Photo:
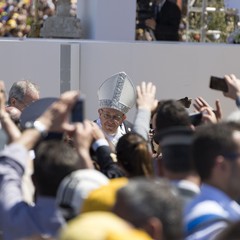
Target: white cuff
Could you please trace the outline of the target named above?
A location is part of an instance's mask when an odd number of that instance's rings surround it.
[[[109,146],[109,144],[107,140],[102,138],[103,139],[99,139],[95,141],[92,145],[93,150],[95,151],[101,146]]]

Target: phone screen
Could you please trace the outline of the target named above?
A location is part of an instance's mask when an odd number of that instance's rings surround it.
[[[84,118],[84,99],[80,98],[76,103],[73,108],[72,110],[71,119],[72,122],[83,122]]]
[[[197,126],[201,124],[202,120],[202,113],[200,112],[196,113],[192,113],[189,115],[190,119],[192,125]]]
[[[219,90],[219,91],[228,92],[228,86],[225,79],[224,78],[214,77],[216,76],[211,76],[210,81],[210,85],[208,86],[212,89]]]

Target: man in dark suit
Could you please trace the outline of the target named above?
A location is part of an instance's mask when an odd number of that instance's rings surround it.
[[[167,41],[179,41],[179,32],[178,34],[181,17],[181,11],[177,4],[169,0],[156,0],[154,4],[155,13],[155,17],[150,19],[145,20],[145,25],[153,30],[154,30],[156,40]]]

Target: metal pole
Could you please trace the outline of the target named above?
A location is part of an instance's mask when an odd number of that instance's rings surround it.
[[[34,0],[33,4],[34,10],[34,15],[33,22],[31,26],[31,30],[28,36],[28,37],[37,38],[39,37],[40,29],[39,21],[38,6],[38,0]]]
[[[206,21],[207,13],[206,9],[207,7],[207,1],[209,0],[202,0],[202,7],[201,22],[201,42],[205,42],[206,34],[206,23],[207,25]]]
[[[189,17],[190,7],[191,3],[189,2],[192,0],[188,0],[187,2],[187,6],[186,21],[186,42],[189,42]]]

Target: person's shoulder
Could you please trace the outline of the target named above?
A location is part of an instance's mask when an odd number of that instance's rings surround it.
[[[163,8],[166,8],[177,11],[177,12],[181,12],[181,11],[177,4],[171,1],[167,0],[166,0],[165,5],[164,3]]]
[[[131,132],[133,128],[133,123],[129,122],[128,120],[124,120],[123,122],[124,128],[125,126],[126,133],[129,132]]]
[[[192,214],[196,216],[207,214],[211,214],[223,216],[226,216],[226,212],[219,202],[216,200],[203,200],[198,194],[186,207],[186,211],[185,211],[187,215]],[[204,208],[204,212],[203,210]]]
[[[201,231],[201,233],[205,236],[209,236],[213,234],[211,228],[216,229],[221,228],[221,227],[226,225],[228,222],[229,217],[227,212],[217,201],[211,200],[205,200],[203,201],[194,201],[185,209],[184,218],[185,231],[187,235],[187,236],[191,236]],[[197,238],[193,237],[195,238],[193,239],[199,239]],[[203,238],[206,239],[208,238]]]
[[[217,221],[221,221],[228,218],[228,214],[221,204],[216,200],[204,200],[198,197],[197,195],[190,203],[186,205],[184,212],[184,221],[188,231],[193,231],[193,229],[198,228],[200,227],[198,226],[203,226],[207,222],[210,224]]]

